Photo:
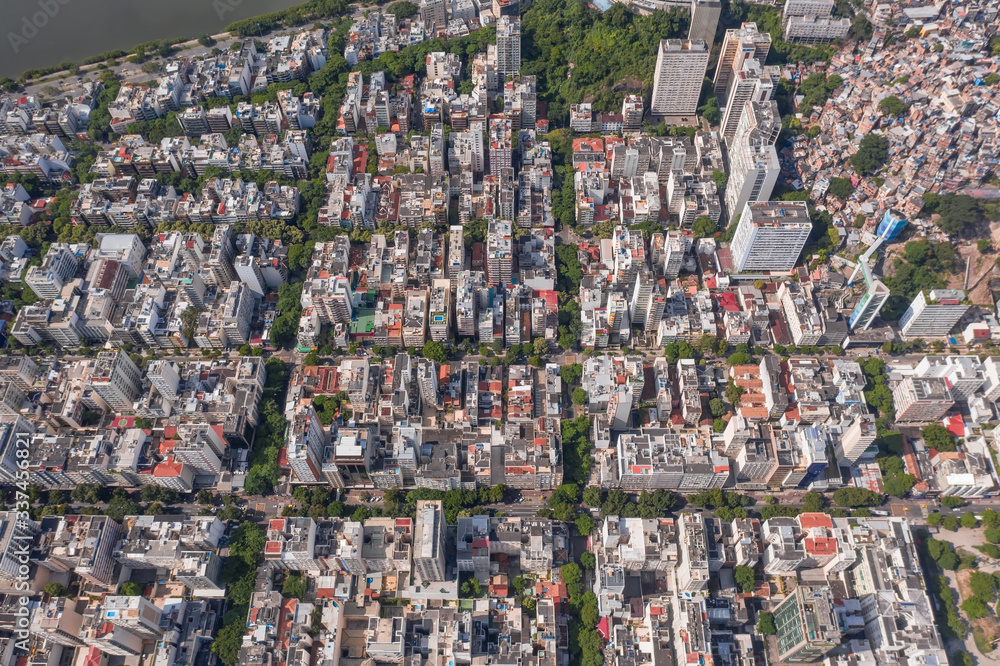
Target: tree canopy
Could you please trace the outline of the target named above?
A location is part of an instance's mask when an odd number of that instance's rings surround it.
[[[403,0],[391,3],[386,10],[386,13],[395,15],[400,20],[409,18],[419,13],[419,5]]]
[[[850,159],[850,164],[860,174],[865,176],[878,172],[885,164],[888,157],[888,142],[885,136],[875,133],[864,135],[860,143],[858,150]]]
[[[896,96],[887,96],[880,101],[878,105],[878,110],[884,115],[893,116],[897,117],[903,115],[906,111],[907,107],[905,103]]]
[[[853,193],[854,189],[849,180],[845,178],[833,177],[830,181],[828,192],[833,195],[841,199],[846,199]]]
[[[937,450],[940,453],[953,452],[957,449],[957,441],[945,427],[938,423],[933,423],[925,427],[921,432],[925,444],[928,448]]]
[[[521,75],[536,75],[539,99],[548,102],[548,117],[561,125],[565,123],[571,105],[590,98],[596,113],[619,113],[625,94],[630,91],[642,93],[651,85],[660,39],[686,37],[689,20],[685,10],[655,11],[647,16],[639,16],[623,5],[614,5],[602,14],[579,0],[539,0],[522,15]]]

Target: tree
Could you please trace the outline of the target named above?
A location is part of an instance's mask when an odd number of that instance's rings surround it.
[[[291,574],[286,577],[282,587],[282,596],[290,598],[303,599],[306,593],[307,584],[304,578],[297,574]]]
[[[63,585],[57,582],[53,582],[46,585],[44,589],[45,593],[52,597],[60,597],[65,595],[67,591],[63,586]]]
[[[595,528],[595,523],[591,516],[584,513],[577,517],[575,521],[575,526],[579,534],[585,536],[590,535]]]
[[[245,622],[246,606],[242,607],[244,616],[242,621],[229,623],[221,628],[211,646],[211,651],[227,666],[233,666],[239,662],[239,652],[242,646],[243,637],[246,631]],[[235,612],[239,609],[234,608],[225,615]]]
[[[880,494],[864,488],[850,487],[843,487],[834,492],[833,497],[834,503],[841,507],[852,508],[863,506],[869,507],[878,505],[883,500]]]
[[[939,452],[954,452],[957,447],[957,443],[955,439],[947,429],[942,425],[938,423],[927,425],[921,432],[925,444],[928,448],[937,450]]]
[[[711,125],[717,125],[721,118],[721,112],[718,106],[718,100],[715,96],[708,98],[705,104],[698,108],[698,113],[703,116],[706,121]]]
[[[906,473],[900,473],[884,479],[883,488],[888,495],[899,498],[905,497],[916,483],[916,476]]]
[[[934,539],[927,539],[927,553],[938,565],[947,570],[955,570],[958,568],[959,560],[951,543],[945,541]]]
[[[744,593],[752,593],[755,588],[755,577],[753,569],[747,566],[739,565],[734,568],[734,582],[740,587]]]
[[[942,521],[942,526],[945,530],[952,531],[956,531],[960,523],[958,519],[953,515],[949,514],[944,517]]]
[[[850,180],[838,177],[832,177],[830,181],[828,192],[838,198],[846,200],[853,192],[854,188],[851,184]]]
[[[973,595],[981,600],[986,604],[991,604],[996,600],[997,578],[990,574],[978,571],[975,571],[970,575],[969,582]]]
[[[757,632],[764,636],[775,635],[777,632],[773,614],[774,613],[763,611],[758,614],[758,619]]]
[[[193,306],[189,306],[180,314],[181,328],[181,335],[189,341],[193,336],[198,322],[200,312],[200,308]]]
[[[725,391],[726,399],[733,405],[738,404],[740,399],[744,392],[744,388],[737,386],[731,379]]]
[[[722,418],[717,418],[713,420],[713,432],[720,433],[724,432],[727,426],[727,422]]]
[[[121,586],[119,590],[119,594],[126,596],[142,596],[144,589],[140,584],[133,581],[126,581]]]
[[[118,522],[122,521],[126,515],[139,515],[141,513],[141,507],[135,502],[130,499],[129,494],[120,488],[116,490],[115,495],[108,504],[105,514]]]
[[[933,512],[927,515],[927,524],[930,526],[938,526],[942,523],[943,516],[940,512]],[[1000,531],[998,531],[997,535],[1000,540]]]
[[[560,576],[563,582],[568,586],[576,584],[579,584],[582,574],[580,567],[575,562],[570,562],[560,567]]]
[[[572,386],[578,383],[582,377],[582,368],[581,364],[575,363],[573,364],[565,365],[561,366],[559,371],[562,382],[569,386]]]
[[[483,589],[481,584],[478,579],[474,577],[471,577],[461,585],[461,593],[464,598],[477,598],[483,596]]]
[[[404,0],[400,0],[389,5],[386,11],[386,13],[395,15],[400,20],[409,18],[419,13],[419,5]]]
[[[873,133],[864,136],[860,142],[858,150],[850,159],[851,166],[861,175],[867,175],[878,172],[885,164],[888,157],[888,142],[884,135]]]
[[[953,666],[973,666],[973,661],[971,656],[967,651],[957,650],[952,655],[951,660],[950,660]]]
[[[752,356],[746,352],[736,352],[729,356],[727,360],[727,365],[732,366],[749,364],[753,362]]]
[[[725,172],[717,169],[712,171],[712,177],[721,196],[722,191],[724,190],[727,183],[728,178]]]
[[[428,340],[424,345],[422,352],[423,356],[426,358],[434,361],[440,365],[445,365],[448,361],[447,353],[445,348],[440,342],[433,340]]]
[[[946,496],[942,497],[940,501],[943,506],[950,509],[958,508],[965,505],[966,501],[962,498],[957,496]]]
[[[583,503],[589,507],[596,508],[600,507],[603,502],[603,492],[599,486],[588,486],[583,490],[582,497]]]
[[[709,402],[709,410],[713,417],[722,417],[726,412],[726,407],[724,402],[718,398],[712,398]]]
[[[961,604],[961,608],[966,614],[970,620],[980,619],[986,617],[989,613],[987,606],[978,597],[970,597]]]
[[[905,113],[907,109],[906,104],[896,96],[887,96],[880,101],[878,105],[878,110],[884,115],[899,117]]]
[[[962,515],[960,522],[961,526],[965,528],[970,529],[976,528],[979,524],[979,522],[971,512],[967,512]]]
[[[980,220],[982,212],[980,205],[977,200],[968,195],[949,193],[940,196],[938,200],[937,211],[940,217],[937,221],[938,227],[947,234],[956,234],[960,233],[970,226],[975,226]]]
[[[593,553],[586,551],[580,555],[580,564],[584,569],[593,570],[596,566],[596,559]]]
[[[589,395],[584,389],[580,388],[573,389],[572,398],[573,402],[578,405],[583,405],[587,403],[589,399]]]
[[[319,365],[320,359],[319,355],[314,351],[309,353],[304,357],[303,364],[306,366],[315,366]]]
[[[803,498],[803,511],[812,513],[817,512],[822,512],[824,505],[824,497],[819,491],[809,491]]]
[[[691,229],[693,235],[695,239],[702,238],[713,237],[718,230],[717,224],[709,217],[699,217],[694,222]]]

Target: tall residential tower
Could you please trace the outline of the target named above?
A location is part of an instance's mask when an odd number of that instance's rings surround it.
[[[665,39],[660,42],[654,77],[651,111],[655,116],[693,116],[696,112],[709,56],[709,50],[704,40],[691,40]]]

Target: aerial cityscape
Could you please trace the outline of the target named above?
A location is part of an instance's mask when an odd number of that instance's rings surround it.
[[[187,33],[0,78],[0,666],[778,666],[969,666],[1000,661],[1000,0],[620,0],[316,0],[233,22],[241,0],[212,0],[219,25],[191,21]],[[5,26],[0,60],[72,32],[69,0],[26,0],[24,18]]]

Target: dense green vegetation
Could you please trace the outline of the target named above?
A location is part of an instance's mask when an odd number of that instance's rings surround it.
[[[854,188],[851,184],[850,180],[844,178],[834,177],[830,179],[830,183],[828,192],[833,195],[841,199],[846,199],[853,193]]]
[[[592,461],[590,454],[593,445],[590,439],[591,417],[583,415],[573,419],[565,419],[560,422],[564,461],[564,479],[566,483],[585,485],[589,483],[590,470]]]
[[[838,75],[827,76],[824,72],[815,72],[804,79],[796,91],[803,96],[800,106],[800,110],[803,116],[808,116],[811,112],[812,107],[822,107],[832,94],[843,82],[842,78]]]
[[[618,488],[608,491],[606,495],[599,487],[586,487],[583,492],[583,501],[586,505],[600,509],[601,516],[638,517],[646,519],[661,517],[672,511],[682,503],[681,499],[672,492],[661,489],[652,492],[642,491],[636,501],[630,500],[628,494]]]
[[[881,134],[872,133],[866,135],[862,138],[857,151],[850,159],[850,164],[860,175],[865,176],[876,173],[885,166],[888,155],[888,140]]]
[[[599,666],[604,662],[603,649],[603,640],[596,630],[596,625],[599,620],[599,614],[596,595],[591,591],[584,592],[581,567],[574,561],[560,567],[560,578],[566,585],[569,600],[568,608],[571,619],[569,623],[569,650],[571,662],[585,666]]]
[[[250,495],[257,495],[269,493],[280,476],[280,469],[277,461],[285,441],[284,394],[287,387],[287,369],[280,359],[272,358],[266,362],[267,380],[260,406],[260,418],[250,459],[250,465],[245,484],[245,492]]]
[[[389,5],[386,11],[386,13],[395,15],[400,20],[409,18],[418,14],[419,12],[419,5],[405,0],[399,0]]]
[[[848,508],[867,507],[875,506],[881,503],[882,499],[881,495],[865,488],[849,487],[844,487],[836,490],[833,494],[833,501],[839,506]]]
[[[238,655],[246,628],[246,623],[249,605],[254,588],[259,558],[263,552],[266,536],[262,529],[254,523],[244,522],[233,532],[230,543],[230,553],[223,566],[221,580],[227,585],[226,599],[232,605],[223,618],[223,624],[210,648],[226,666],[238,663]]]
[[[734,568],[734,580],[743,593],[752,593],[755,588],[755,577],[753,569],[747,566],[739,565]]]
[[[289,598],[294,598],[300,600],[304,599],[307,589],[307,582],[300,574],[288,574],[282,585],[282,596]]]
[[[897,117],[903,115],[907,109],[906,105],[902,100],[895,96],[887,96],[880,101],[878,105],[878,110],[884,115]]]
[[[943,453],[956,451],[957,446],[957,441],[945,427],[937,422],[922,429],[921,434],[927,447]],[[951,500],[945,505],[951,508],[961,506],[964,501],[959,498],[955,498],[945,497],[941,502],[945,504],[944,500]],[[955,500],[960,500],[958,504],[954,504]]]
[[[773,614],[774,613],[763,611],[758,614],[757,631],[764,636],[775,635],[777,632]]]
[[[442,500],[446,520],[450,524],[456,524],[459,515],[472,515],[476,513],[490,513],[484,506],[503,502],[506,494],[506,487],[502,484],[490,487],[481,487],[474,491],[466,490],[441,491],[425,488],[415,489],[404,494],[401,490],[393,488],[386,491],[383,500],[382,515],[394,517],[415,516],[417,500]]]
[[[983,211],[979,202],[970,196],[962,194],[948,193],[941,195],[932,192],[928,192],[923,195],[924,206],[922,211],[924,215],[938,214],[937,224],[942,231],[949,234],[961,234],[965,231],[975,229],[983,219]]]
[[[597,113],[620,112],[625,93],[651,90],[653,73],[660,39],[684,37],[688,29],[688,12],[683,10],[657,11],[645,17],[636,16],[624,5],[616,4],[603,14],[579,0],[541,0],[530,7],[522,16],[522,74],[537,76],[538,98],[549,103],[548,117],[557,127],[567,123],[570,104],[591,100]]]
[[[954,245],[950,243],[932,243],[926,239],[906,243],[902,256],[895,256],[892,262],[894,270],[892,274],[886,276],[882,279],[892,292],[881,315],[885,319],[891,321],[896,320],[903,314],[919,291],[945,287],[945,277],[953,271],[957,254]]]
[[[347,0],[311,0],[285,10],[249,18],[230,24],[225,30],[242,37],[255,36],[275,28],[305,23],[311,21],[340,16],[344,13],[348,5]]]
[[[878,458],[878,462],[883,478],[883,488],[887,494],[896,497],[905,497],[916,483],[916,477],[906,472],[902,457],[889,455]]]
[[[278,290],[279,297],[277,307],[279,313],[272,325],[270,332],[272,344],[279,347],[294,339],[298,331],[299,320],[301,316],[301,306],[300,297],[302,286],[300,282],[296,284],[282,284]]]

